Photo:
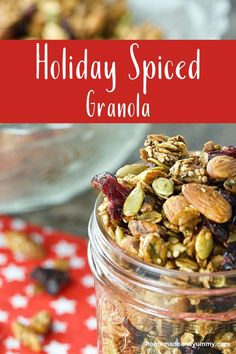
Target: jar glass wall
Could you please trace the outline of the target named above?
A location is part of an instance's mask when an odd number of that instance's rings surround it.
[[[96,280],[97,306],[99,337],[99,354],[123,353],[160,354],[190,354],[221,353],[225,354],[236,353],[236,271],[209,273],[184,272],[162,268],[146,264],[136,258],[124,253],[108,234],[104,228],[97,212],[99,198],[90,222],[89,227],[90,242],[89,249],[89,261]]]

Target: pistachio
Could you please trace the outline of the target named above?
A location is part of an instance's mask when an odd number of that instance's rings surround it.
[[[159,196],[166,198],[173,194],[174,190],[174,184],[172,181],[172,180],[165,178],[157,178],[153,181],[152,186],[152,187],[155,193]]]
[[[138,164],[136,164],[126,165],[122,167],[116,172],[116,176],[119,178],[123,178],[128,175],[130,174],[134,175],[138,175],[142,172],[148,168],[148,166],[147,166],[142,163]]]
[[[149,263],[152,263],[160,265],[164,265],[167,259],[167,247],[165,242],[158,236],[154,234],[149,234],[147,235],[142,237],[141,240],[139,252],[139,256]]]
[[[135,187],[126,199],[123,208],[123,212],[125,216],[132,216],[136,215],[139,211],[141,207],[144,200],[144,193],[143,189],[139,186]]]
[[[196,238],[195,247],[197,255],[200,259],[204,260],[208,258],[213,250],[214,244],[213,238],[211,233],[208,229],[204,228],[199,232],[199,233]]]

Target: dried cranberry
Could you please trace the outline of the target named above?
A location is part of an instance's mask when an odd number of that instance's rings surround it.
[[[236,210],[233,211],[233,216],[231,222],[233,225],[236,225]]]
[[[222,150],[225,155],[230,156],[236,158],[236,147],[232,146],[227,146],[229,147],[224,147],[223,150]]]
[[[143,332],[134,327],[128,318],[126,317],[123,323],[124,327],[129,331],[133,342],[139,345],[141,345],[143,342],[148,333],[147,332]]]
[[[37,6],[34,4],[27,8],[20,19],[16,22],[15,22],[10,29],[10,36],[15,39],[21,38],[27,35],[28,27],[31,21],[33,16],[37,10]]]
[[[234,308],[235,308],[236,301],[236,297],[235,295],[231,296],[233,295],[226,297],[219,298],[221,297],[214,297],[207,299],[209,300],[204,301],[204,305],[200,307],[204,310],[206,307],[210,309],[215,313],[220,313],[228,311]]]
[[[109,202],[109,210],[108,210],[112,218],[116,220],[121,220],[122,216],[122,213],[123,205],[128,195],[130,194],[131,190],[125,187],[118,182],[115,176],[107,172],[105,173],[99,174],[94,177],[91,182],[91,183],[93,187],[103,191]]]
[[[232,146],[227,146],[229,147],[225,147],[221,150],[213,150],[208,152],[209,158],[210,160],[217,156],[223,155],[228,156],[230,156],[236,158],[236,147]]]
[[[52,268],[50,268],[36,267],[31,274],[31,278],[41,284],[45,290],[45,291],[51,295],[57,295],[64,287],[69,281],[70,280],[68,272],[59,270]]]
[[[219,194],[221,194],[228,202],[233,208],[236,208],[236,197],[231,194],[225,190],[221,188],[219,190]]]
[[[70,37],[68,38],[72,40],[76,39],[76,36],[70,24],[66,19],[62,19],[60,22],[60,23],[62,27],[68,35]]]
[[[208,219],[206,219],[204,223],[206,227],[210,230],[214,237],[215,241],[225,245],[227,242],[229,235],[230,232],[228,223],[224,223],[220,224],[212,221]]]
[[[223,257],[222,268],[224,270],[229,270],[236,269],[236,242],[232,242],[230,243],[229,243],[228,247]]]

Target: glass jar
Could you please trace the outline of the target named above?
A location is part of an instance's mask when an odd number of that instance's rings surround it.
[[[104,228],[102,221],[98,214],[97,209],[102,197],[100,195],[89,223],[89,230],[90,242],[88,252],[90,266],[95,277],[97,301],[97,308],[99,335],[99,354],[116,354],[121,353],[136,354],[203,354],[207,353],[216,354],[220,353],[227,354],[236,353],[236,271],[212,273],[183,272],[159,267],[147,264],[138,259],[127,254],[115,243]]]

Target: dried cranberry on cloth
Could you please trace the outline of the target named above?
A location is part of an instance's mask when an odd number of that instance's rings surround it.
[[[18,320],[25,324],[29,318],[41,310],[47,310],[51,313],[53,320],[51,331],[45,338],[42,354],[97,354],[96,341],[97,341],[95,309],[95,299],[93,279],[87,261],[87,241],[46,227],[44,228],[31,225],[19,219],[13,219],[6,217],[0,217],[0,354],[27,354],[34,353],[21,345],[18,340],[14,338],[11,329],[12,321]],[[36,267],[51,267],[57,259],[64,259],[68,262],[69,268],[70,281],[56,297],[44,292],[33,293],[34,285],[30,275]],[[45,256],[41,259],[27,260],[21,255],[13,253],[7,246],[5,234],[9,231],[23,232],[42,245],[45,250]]]

